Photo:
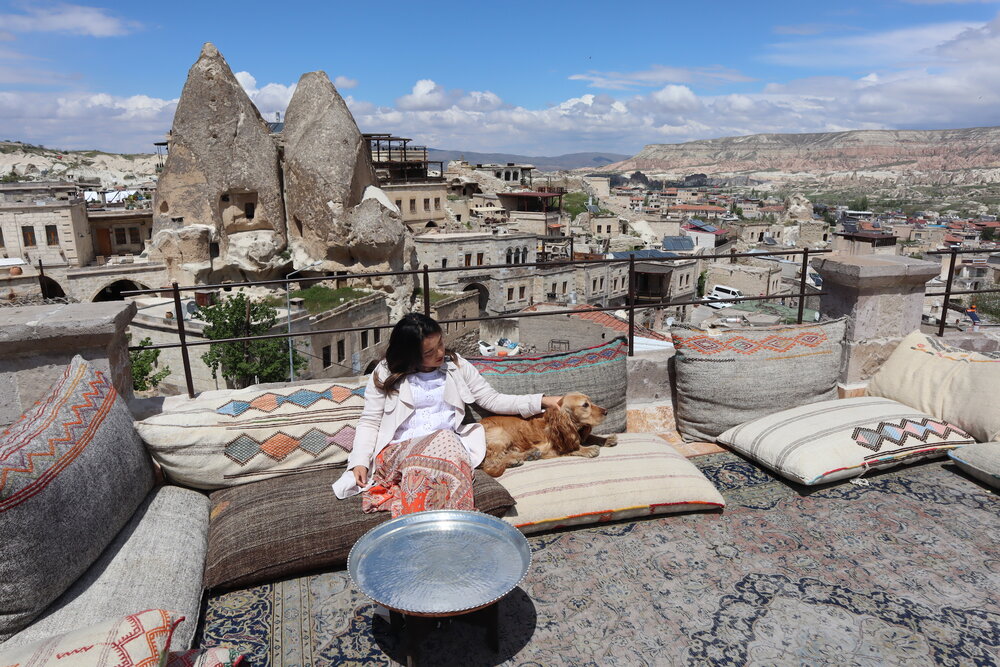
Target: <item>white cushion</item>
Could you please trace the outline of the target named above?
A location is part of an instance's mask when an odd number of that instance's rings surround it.
[[[979,442],[1000,440],[1000,410],[996,409],[995,401],[1000,394],[1000,360],[944,344],[938,337],[917,331],[906,336],[868,384],[868,394],[895,400],[949,422],[965,430]]]
[[[730,429],[719,436],[719,441],[786,478],[807,485],[818,484],[861,475],[867,470],[893,466],[904,461],[945,455],[949,449],[974,442],[971,436],[959,428],[895,401],[878,397],[861,397],[820,402],[794,408],[748,422]]]
[[[1000,488],[1000,442],[990,442],[970,445],[958,448],[949,452],[949,456],[962,470],[986,484],[994,488]]]
[[[499,479],[518,503],[502,518],[526,533],[598,522],[696,510],[724,508],[725,501],[708,479],[689,461],[660,437],[650,434],[625,433],[617,436],[619,444],[615,447],[604,447],[597,458],[563,457],[529,462],[520,467],[508,469]]]

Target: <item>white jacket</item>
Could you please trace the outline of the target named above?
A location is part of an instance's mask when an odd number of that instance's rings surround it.
[[[463,425],[467,404],[476,403],[484,409],[497,414],[517,414],[523,417],[528,417],[542,412],[541,400],[542,394],[518,395],[501,394],[490,386],[471,363],[455,355],[456,359],[445,360],[446,376],[443,400],[454,408],[453,429],[459,436],[469,455],[471,467],[475,468],[483,461],[486,451],[485,431],[479,423]],[[413,412],[413,401],[409,383],[404,380],[397,385],[397,391],[388,396],[376,387],[374,378],[384,379],[390,373],[383,360],[371,374],[365,392],[365,405],[358,423],[352,450],[348,458],[345,474],[332,486],[338,498],[345,498],[363,491],[356,485],[352,469],[357,466],[365,466],[369,471],[369,486],[375,457],[388,445],[398,429]]]

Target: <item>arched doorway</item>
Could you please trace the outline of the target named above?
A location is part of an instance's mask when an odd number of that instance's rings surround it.
[[[66,295],[64,291],[61,287],[58,282],[48,276],[40,276],[40,287],[43,299],[64,298]]]
[[[123,292],[134,290],[150,289],[144,285],[130,280],[118,280],[107,285],[98,292],[91,301],[96,302],[119,301],[124,300]]]
[[[489,289],[480,283],[471,283],[462,290],[465,291],[478,291],[478,306],[481,314],[487,311],[489,300]]]

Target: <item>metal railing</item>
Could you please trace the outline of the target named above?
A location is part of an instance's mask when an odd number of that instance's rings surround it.
[[[1000,289],[957,290],[953,290],[957,257],[961,254],[989,254],[996,251],[980,249],[963,249],[952,248],[945,250],[930,251],[923,254],[937,256],[950,255],[948,272],[944,292],[925,292],[923,296],[943,296],[937,336],[943,337],[946,327],[948,309],[952,308],[950,301],[952,296],[972,294],[1000,293]]]
[[[129,350],[180,348],[187,390],[191,399],[195,395],[188,348],[213,344],[345,333],[377,329],[392,329],[394,324],[276,333],[245,337],[195,341],[187,341],[180,292],[220,289],[228,291],[234,288],[284,285],[287,291],[292,283],[300,285],[332,281],[397,276],[411,276],[421,280],[422,311],[426,316],[432,314],[430,274],[460,272],[472,270],[489,272],[495,270],[532,267],[545,268],[572,266],[628,265],[628,286],[627,303],[619,306],[587,307],[588,312],[628,310],[628,356],[634,355],[635,323],[635,310],[696,305],[706,305],[705,299],[637,303],[636,274],[636,259],[633,253],[626,259],[581,259],[526,263],[432,268],[426,265],[412,270],[329,275],[181,287],[174,281],[169,289],[174,302],[179,343],[129,346]],[[798,323],[802,323],[805,298],[821,296],[827,292],[806,292],[809,258],[818,254],[830,253],[830,249],[814,250],[808,248],[758,253],[728,253],[708,255],[680,255],[668,258],[640,258],[643,265],[697,260],[728,259],[734,264],[738,258],[756,258],[791,255],[802,255],[801,273],[798,293],[712,299],[715,303],[728,302],[759,301],[798,298]],[[513,318],[557,316],[578,313],[578,308],[510,313],[502,315],[440,320],[440,324],[492,321]],[[164,293],[165,288],[121,292],[124,297]]]

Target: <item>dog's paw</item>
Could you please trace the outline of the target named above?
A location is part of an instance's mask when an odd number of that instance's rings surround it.
[[[519,458],[515,459],[509,460],[506,467],[508,468],[513,468],[521,466],[524,464],[524,459]]]
[[[581,447],[579,451],[579,455],[584,457],[593,458],[599,456],[600,451],[600,447],[596,445]]]
[[[617,435],[611,435],[606,437],[602,445],[602,446],[607,447],[613,447],[618,445]]]
[[[524,461],[533,461],[538,460],[542,458],[542,454],[540,450],[536,448],[533,448],[525,452]]]

